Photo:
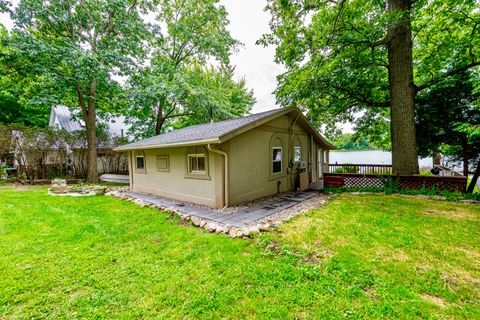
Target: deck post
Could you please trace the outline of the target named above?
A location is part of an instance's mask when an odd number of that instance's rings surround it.
[[[325,153],[325,158],[324,171],[325,173],[329,173],[329,150],[326,150]]]
[[[324,166],[324,151],[323,149],[319,149],[319,153],[320,157],[319,162],[320,162],[319,171],[319,176],[322,180],[323,179],[325,167]]]

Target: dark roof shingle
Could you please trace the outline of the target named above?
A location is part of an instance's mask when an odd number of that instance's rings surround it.
[[[306,128],[322,146],[328,149],[334,149],[335,147],[325,140],[302,113],[301,110],[295,107],[288,108],[280,108],[260,113],[218,122],[190,126],[162,134],[115,148],[115,150],[120,151],[149,148],[172,147],[191,144],[222,143],[229,139],[237,133],[241,133],[241,129],[250,125],[255,126],[271,120],[278,116],[294,113],[297,120],[299,116]]]
[[[286,109],[275,109],[269,111],[238,118],[217,122],[204,124],[194,125],[169,132],[119,147],[118,149],[126,149],[143,147],[171,145],[185,143],[215,140],[226,134],[234,131],[244,126],[267,117],[281,111]]]

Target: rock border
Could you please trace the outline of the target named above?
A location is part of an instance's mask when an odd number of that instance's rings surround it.
[[[183,213],[174,208],[157,205],[135,198],[123,193],[129,189],[115,187],[107,190],[106,195],[115,197],[125,201],[128,201],[140,206],[154,208],[174,213],[183,221],[190,222],[195,226],[206,230],[211,233],[224,234],[231,238],[246,238],[258,233],[267,231],[278,226],[296,216],[312,209],[317,208],[327,203],[332,196],[330,195],[321,194],[301,202],[291,207],[273,214],[263,219],[256,221],[251,225],[240,227],[236,227],[196,216],[195,215]]]

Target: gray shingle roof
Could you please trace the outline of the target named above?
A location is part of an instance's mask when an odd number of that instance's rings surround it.
[[[211,123],[190,126],[162,134],[136,142],[121,146],[116,149],[131,149],[143,147],[156,146],[173,145],[185,143],[193,143],[197,142],[218,140],[222,136],[249,124],[278,113],[285,111],[285,109],[276,109],[268,111],[234,119]]]
[[[162,147],[170,147],[184,145],[190,145],[212,143],[222,143],[238,133],[244,132],[238,129],[246,127],[252,128],[256,125],[260,125],[264,121],[269,121],[277,115],[279,116],[293,112],[297,118],[299,117],[306,127],[313,135],[316,140],[322,145],[328,149],[334,149],[335,147],[326,141],[310,123],[298,108],[293,107],[291,108],[281,108],[234,119],[211,123],[195,125],[172,131],[139,141],[128,144],[115,148],[115,150],[120,151],[136,149],[142,149]]]

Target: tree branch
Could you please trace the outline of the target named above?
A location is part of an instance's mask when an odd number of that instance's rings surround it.
[[[85,103],[83,91],[82,90],[80,80],[77,84],[76,88],[77,94],[81,108],[83,114],[85,119],[87,119],[88,115],[88,110]]]
[[[382,102],[372,101],[368,99],[365,95],[357,93],[354,93],[349,90],[345,88],[333,86],[331,87],[341,92],[342,92],[347,95],[348,98],[355,100],[360,103],[364,104],[370,107],[382,107],[380,108],[388,107],[388,103],[386,102]]]
[[[338,22],[343,11],[347,0],[341,0],[340,5],[339,3],[340,7],[339,10],[335,18],[333,26],[327,41],[327,46],[331,45],[330,44],[330,42],[336,32]]]
[[[430,80],[421,85],[415,85],[415,93],[417,93],[420,91],[430,87],[433,85],[438,83],[449,77],[457,74],[461,72],[480,65],[480,61],[475,61],[473,62],[468,64],[454,69],[447,72],[446,72],[438,77]]]
[[[167,116],[166,118],[172,118],[179,117],[188,116],[192,116],[196,114],[194,113],[183,113],[179,114],[175,114]]]

